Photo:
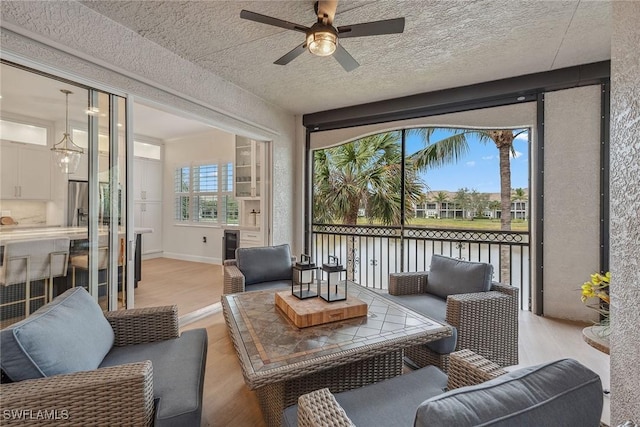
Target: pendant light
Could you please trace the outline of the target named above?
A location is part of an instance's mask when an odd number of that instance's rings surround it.
[[[69,111],[68,102],[68,96],[74,92],[64,89],[59,90],[66,95],[66,125],[63,137],[51,150],[54,152],[56,164],[64,173],[69,174],[75,173],[79,164],[81,156],[84,152],[82,148],[76,145],[72,140],[69,131],[69,120],[68,115]]]

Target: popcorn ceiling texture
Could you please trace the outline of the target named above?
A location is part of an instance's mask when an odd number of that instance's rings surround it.
[[[294,116],[254,95],[167,50],[153,42],[76,2],[55,1],[13,2],[3,1],[2,6],[2,21],[1,42],[3,52],[32,60],[37,64],[67,73],[65,77],[85,79],[127,93],[192,113],[209,123],[228,131],[260,139],[273,141],[274,185],[279,191],[273,193],[273,205],[279,207],[274,214],[272,233],[274,243],[292,242],[293,236],[294,128]]]
[[[610,44],[610,2],[569,0],[559,1],[467,0],[463,1],[421,0],[386,1],[362,1],[340,0],[334,24],[340,26],[405,16],[406,22],[404,34],[344,39],[339,41],[362,66],[347,74],[332,57],[321,58],[305,53],[286,66],[273,65],[275,60],[304,41],[304,34],[241,19],[240,10],[245,9],[304,25],[314,24],[313,0],[273,1],[234,1],[88,1],[63,8],[47,5],[38,7],[54,22],[82,12],[90,27],[46,28],[48,36],[58,39],[74,39],[80,35],[88,39],[87,47],[97,43],[109,43],[111,48],[101,59],[161,79],[166,77],[164,67],[147,68],[155,60],[171,65],[187,61],[197,64],[198,68],[188,67],[180,74],[188,81],[198,81],[203,91],[216,90],[221,98],[245,107],[245,102],[235,93],[233,99],[227,97],[225,86],[219,83],[209,88],[202,79],[204,69],[292,113],[301,114],[530,73],[609,59]],[[97,13],[110,17],[110,26],[122,25],[123,35],[116,38],[105,32]],[[21,10],[32,6],[10,7],[9,20],[31,25],[33,14],[18,17]],[[141,37],[149,43],[138,43]]]
[[[640,422],[640,224],[640,27],[640,2],[620,2],[613,3],[614,27],[612,39],[611,86],[611,163],[610,171],[611,223],[611,268],[612,273],[611,294],[612,315],[611,358],[611,425],[617,425],[629,419]]]

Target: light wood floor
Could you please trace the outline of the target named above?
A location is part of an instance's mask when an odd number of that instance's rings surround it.
[[[156,258],[142,261],[142,279],[135,290],[135,307],[149,307],[174,304],[178,304],[178,314],[182,316],[215,303],[219,302],[222,294],[223,272],[221,265],[209,264],[164,258]]]
[[[231,342],[228,337],[223,317],[218,304],[208,308],[211,314],[182,328],[183,330],[202,327],[207,329],[209,342],[204,390],[203,415],[203,426],[225,426],[242,427],[264,426],[255,393],[248,389],[244,383],[240,366]],[[163,259],[154,259],[143,263],[144,297],[139,298],[148,306],[155,305],[178,304],[180,316],[184,317],[189,312],[219,302],[222,288],[222,271],[220,266]],[[528,312],[520,312],[519,350],[520,366],[527,366],[567,357],[574,358],[600,375],[604,388],[608,390],[610,385],[609,356],[591,347],[583,341],[581,331],[587,325],[536,316]],[[603,421],[609,424],[609,396],[604,397]],[[142,289],[142,281],[136,293],[136,301],[139,302],[138,291]],[[156,283],[156,272],[159,277]],[[154,267],[154,273],[149,272]]]

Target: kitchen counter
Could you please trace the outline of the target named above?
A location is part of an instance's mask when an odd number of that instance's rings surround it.
[[[47,238],[64,237],[68,237],[72,240],[80,240],[88,238],[88,231],[87,227],[71,227],[49,226],[31,227],[9,226],[3,226],[0,230],[0,247],[9,241],[32,240]],[[154,229],[148,228],[134,228],[134,234],[139,234],[152,233]],[[107,234],[107,228],[99,228],[99,234]],[[124,235],[124,229],[120,234]]]

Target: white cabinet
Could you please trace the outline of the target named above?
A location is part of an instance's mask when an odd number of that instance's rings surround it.
[[[134,223],[136,227],[153,228],[153,233],[146,233],[142,235],[142,255],[146,255],[148,259],[152,254],[161,255],[163,248],[162,228],[163,222],[162,184],[163,180],[163,165],[161,161],[152,159],[134,157],[133,193],[134,205]]]
[[[5,142],[0,147],[0,164],[2,171],[2,177],[0,189],[0,199],[46,200],[51,199],[51,166],[53,161],[50,150],[46,147],[32,147],[27,145]]]
[[[142,254],[147,255],[156,254],[160,255],[163,251],[162,228],[162,202],[135,202],[134,213],[134,219],[135,227],[150,228],[154,230],[150,233],[146,233],[142,234]]]
[[[263,153],[263,143],[243,137],[236,136],[235,159],[235,194],[237,198],[260,198],[262,193],[261,187],[263,183],[261,170],[264,156]]]
[[[134,165],[133,194],[134,200],[141,201],[163,201],[162,193],[163,173],[162,162],[157,160],[136,157],[134,160]]]
[[[239,247],[255,247],[264,246],[263,236],[260,231],[256,231],[240,230],[240,236]]]

